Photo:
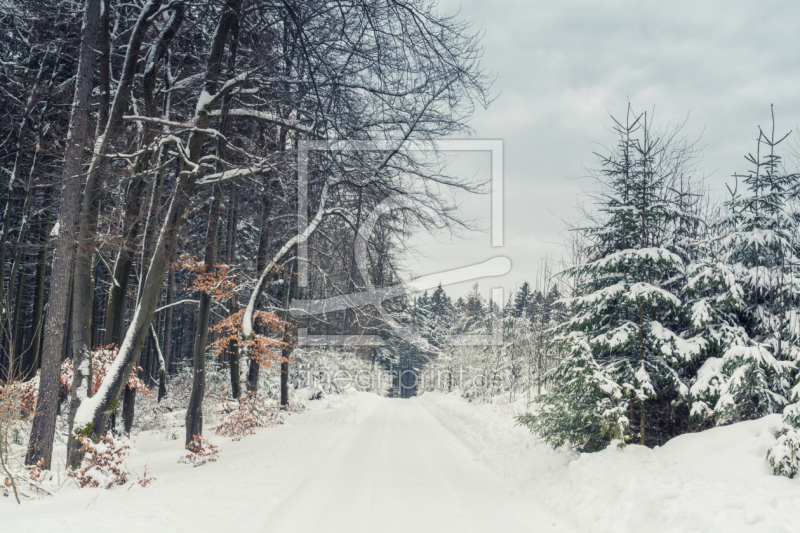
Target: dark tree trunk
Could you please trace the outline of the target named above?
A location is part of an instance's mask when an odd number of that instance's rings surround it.
[[[49,306],[45,330],[40,385],[28,452],[25,463],[31,466],[42,460],[45,468],[50,468],[60,385],[60,365],[65,346],[65,326],[69,319],[68,313],[71,300],[71,283],[74,266],[76,229],[81,187],[80,176],[86,137],[99,25],[100,0],[86,0],[84,20],[72,108],[66,143],[62,176],[63,188],[58,220],[59,232],[53,263]]]
[[[114,265],[114,269],[110,286],[105,321],[105,330],[103,340],[104,345],[114,344],[118,346],[122,339],[124,328],[124,319],[127,300],[127,293],[132,265],[128,251],[123,249],[119,252]]]
[[[198,310],[198,316],[193,345],[193,378],[192,389],[186,416],[186,437],[185,444],[188,448],[194,441],[194,436],[202,435],[203,420],[202,407],[205,389],[205,379],[206,351],[209,322],[212,300],[212,295],[207,292],[201,292]],[[222,190],[217,184],[212,189],[212,196],[206,237],[205,262],[205,273],[213,273],[216,269],[217,241],[220,216]]]
[[[272,196],[269,189],[266,194],[266,199],[261,221],[262,221],[260,232],[259,243],[256,262],[256,272],[262,272],[266,267],[268,259],[270,233],[269,232],[269,218],[271,213],[272,201]],[[248,393],[253,394],[257,393],[260,369],[257,359],[251,356],[249,362],[247,383]]]
[[[240,397],[241,392],[240,367],[238,343],[238,339],[234,336],[229,343],[228,350],[230,358],[230,373],[232,389],[232,396],[237,399]],[[237,223],[235,205],[236,201],[234,183],[230,184],[229,200],[230,208],[233,214],[229,217],[228,238],[228,249],[227,264],[235,264],[236,256],[235,242],[236,238],[236,227]],[[229,302],[229,314],[236,314],[238,307],[235,292],[232,296]]]
[[[124,431],[126,435],[130,435],[132,428],[134,418],[135,410],[136,391],[126,386],[123,395],[123,410],[122,414]]]
[[[46,188],[45,197],[43,204],[45,215],[40,223],[39,232],[39,250],[37,258],[37,264],[35,282],[35,290],[32,321],[32,339],[30,349],[33,359],[31,366],[31,373],[35,373],[39,368],[39,357],[41,345],[43,322],[43,316],[45,293],[45,281],[47,265],[47,250],[49,238],[50,226],[50,199],[52,192],[52,188]]]
[[[96,131],[96,136],[101,136],[109,118],[111,90],[110,85],[111,76],[110,55],[110,0],[102,0],[103,8],[100,20],[100,26],[98,34],[98,50],[99,54],[98,63],[98,77],[100,96],[99,94],[98,117]]]
[[[16,358],[19,360],[20,366],[19,371],[24,371],[22,364],[22,355],[23,345],[21,337],[21,330],[20,325],[23,294],[24,272],[24,268],[19,268],[14,308],[14,313],[12,325],[12,335],[11,339],[14,344],[13,354],[16,354]]]
[[[173,309],[175,286],[175,282],[174,267],[170,264],[168,276],[168,282],[166,300],[167,309],[165,311],[163,342],[163,354],[168,373],[174,370],[174,364],[172,356],[171,343],[172,338],[171,336],[173,324]]]
[[[296,322],[293,320],[291,328],[287,327],[283,339],[284,345],[282,349],[282,354],[283,360],[281,364],[280,383],[280,404],[282,408],[287,408],[289,403],[288,383],[289,373],[289,364],[288,360],[291,355],[293,347],[292,343],[296,337]],[[286,274],[289,279],[288,289],[285,293],[284,304],[284,320],[289,322],[289,315],[288,311],[289,305],[292,299],[296,299],[298,294],[298,284],[297,275],[289,270]]]

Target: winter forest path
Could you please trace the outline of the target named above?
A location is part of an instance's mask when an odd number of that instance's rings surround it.
[[[538,532],[565,531],[561,521],[545,515],[533,498],[512,493],[508,483],[475,459],[473,454],[451,433],[440,424],[418,400],[384,400],[320,461],[320,468],[296,488],[267,518],[263,531],[287,533],[313,532],[340,533],[407,532]]]

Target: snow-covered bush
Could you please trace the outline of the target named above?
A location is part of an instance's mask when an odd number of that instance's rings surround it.
[[[234,441],[241,440],[244,436],[256,434],[254,429],[275,426],[284,422],[284,414],[275,400],[256,395],[257,396],[244,396],[237,401],[233,400],[223,402],[221,408],[218,412],[222,415],[222,422],[212,430],[217,435],[231,437]]]
[[[185,361],[175,374],[168,376],[167,385],[167,393],[160,402],[155,394],[137,396],[133,430],[134,434],[143,431],[155,431],[163,434],[169,439],[178,439],[184,421],[185,411],[188,404],[192,385],[192,367]],[[208,361],[206,369],[206,388],[203,406],[203,417],[206,424],[213,424],[217,422],[219,405],[231,396],[229,373],[220,367],[219,363]]]
[[[800,403],[795,403],[786,407],[783,412],[783,427],[776,437],[776,442],[768,449],[767,460],[772,467],[775,475],[781,475],[792,478],[800,471]]]
[[[768,450],[767,459],[772,468],[775,475],[781,475],[792,478],[800,471],[800,457],[798,457],[798,451],[800,451],[800,430],[793,428],[785,428],[782,433],[777,436],[776,443]]]
[[[201,466],[209,462],[214,462],[218,460],[219,454],[219,448],[209,442],[201,436],[197,435],[193,435],[193,441],[186,447],[191,453],[181,457],[179,462],[191,464],[195,467]]]
[[[128,469],[125,459],[130,448],[126,439],[119,439],[109,432],[96,443],[86,437],[76,437],[81,444],[84,452],[84,457],[79,468],[69,471],[67,475],[81,488],[88,487],[99,487],[108,489],[115,485],[125,485],[131,473]]]

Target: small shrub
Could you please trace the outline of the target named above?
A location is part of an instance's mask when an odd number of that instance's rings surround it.
[[[217,461],[219,454],[219,448],[208,442],[201,436],[197,435],[193,435],[193,440],[187,448],[191,453],[181,458],[180,462],[189,463],[196,467],[203,465],[209,462],[213,462]]]
[[[89,487],[100,487],[108,489],[115,485],[124,485],[127,481],[130,474],[125,461],[125,456],[129,455],[130,446],[120,439],[115,438],[109,431],[97,444],[87,437],[77,437],[85,454],[84,458],[79,468],[68,472],[68,477],[74,480],[80,488]]]
[[[237,401],[223,402],[219,413],[223,415],[223,422],[213,429],[214,433],[221,436],[230,437],[236,442],[246,436],[255,434],[255,429],[275,426],[283,423],[283,416],[277,404],[272,400],[259,396],[248,396]]]
[[[156,480],[156,478],[152,476],[148,475],[147,468],[146,464],[142,476],[137,476],[137,484],[143,487],[145,487]]]
[[[767,460],[772,467],[774,475],[782,475],[793,479],[800,469],[800,457],[798,457],[798,451],[800,448],[800,431],[786,428],[782,434],[779,434],[776,441],[769,450],[767,454]]]
[[[788,406],[784,409],[782,427],[776,436],[776,441],[767,452],[767,460],[772,467],[775,475],[782,475],[793,479],[800,470],[800,404],[796,403]]]

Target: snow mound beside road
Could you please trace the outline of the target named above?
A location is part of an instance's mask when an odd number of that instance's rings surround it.
[[[516,424],[510,406],[470,403],[456,394],[425,393],[418,400],[445,426],[462,440],[477,456],[551,511],[563,516],[583,531],[635,532],[682,531],[734,532],[739,531],[794,532],[800,523],[800,480],[773,476],[764,456],[780,424],[780,415],[681,436],[654,450],[633,444],[621,449],[612,447],[600,452],[580,455],[568,450],[554,450]]]

